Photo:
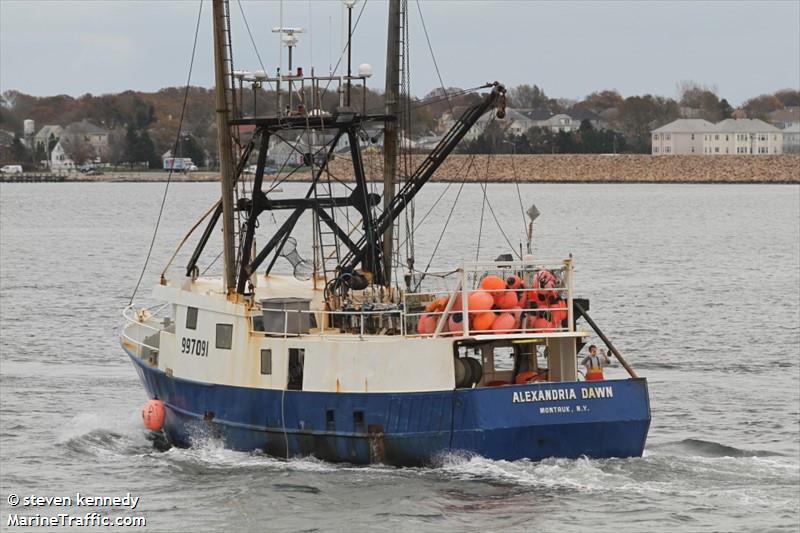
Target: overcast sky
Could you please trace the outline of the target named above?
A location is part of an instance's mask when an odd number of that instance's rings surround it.
[[[445,84],[469,88],[494,79],[508,84],[537,83],[549,96],[578,99],[595,90],[616,89],[625,96],[647,93],[676,97],[676,84],[685,79],[716,87],[735,106],[752,96],[785,88],[800,89],[800,1],[624,2],[598,1],[576,2],[420,0],[419,4]],[[107,93],[130,89],[148,91],[185,84],[200,0],[90,1],[0,0],[0,91],[14,89],[36,95]],[[343,8],[338,0],[285,0],[282,8],[284,25],[305,27],[295,54],[295,64],[326,73],[341,51]],[[278,67],[279,38],[269,30],[280,23],[280,1],[231,0],[236,68],[256,70],[260,66],[242,21],[241,4],[267,70]],[[353,63],[371,63],[376,73],[369,85],[383,89],[387,2],[368,0],[354,37]],[[411,28],[412,92],[421,96],[439,85],[422,28],[417,0],[409,0]],[[204,0],[193,85],[212,86],[211,3]],[[358,0],[353,12],[357,15],[365,0]]]

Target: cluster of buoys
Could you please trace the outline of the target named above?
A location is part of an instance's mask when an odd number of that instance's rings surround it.
[[[495,275],[488,275],[482,278],[478,289],[470,292],[467,297],[469,316],[469,331],[492,332],[498,334],[509,333],[518,330],[549,332],[559,328],[568,317],[567,304],[558,287],[558,279],[551,271],[542,269],[536,272],[528,284],[519,275],[511,275],[504,279]],[[417,332],[422,335],[435,333],[438,322],[446,309],[450,296],[445,296],[428,303],[425,309],[426,314],[421,316],[417,324]],[[459,335],[464,333],[464,317],[461,294],[456,294],[450,313],[440,332]]]

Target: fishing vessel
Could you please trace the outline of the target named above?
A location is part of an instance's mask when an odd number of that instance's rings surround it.
[[[364,64],[353,74],[348,37],[346,72],[317,76],[290,64],[297,29],[275,28],[289,48],[289,69],[250,76],[232,68],[229,3],[213,0],[213,9],[221,197],[180,242],[195,242],[186,266],[173,276],[166,268],[152,293],[156,306],[127,306],[121,344],[136,369],[149,398],[144,415],[146,423],[171,445],[188,446],[209,436],[236,450],[257,450],[278,457],[312,456],[330,461],[400,465],[429,464],[445,453],[468,453],[501,460],[641,456],[651,421],[647,382],[636,373],[588,315],[589,301],[573,296],[573,258],[548,260],[531,253],[531,230],[538,211],[531,209],[526,253],[512,250],[495,260],[453,265],[442,272],[419,271],[399,251],[414,232],[407,216],[416,196],[476,122],[487,113],[499,118],[505,113],[505,87],[496,81],[477,88],[480,97],[461,114],[432,150],[412,160],[402,139],[409,136],[407,73],[407,5],[405,0],[389,0],[385,105],[377,113],[367,108],[365,95],[371,68]],[[591,326],[630,374],[624,379],[582,380],[579,358],[590,333],[581,329],[582,321]],[[268,179],[264,169],[275,163],[269,153],[282,142],[298,155],[310,175],[305,194],[294,198],[277,191],[287,171]],[[242,80],[275,86],[273,113],[245,115],[242,109]],[[204,252],[222,226],[222,276],[210,278],[200,274]],[[364,151],[377,127],[383,138],[381,177],[369,176]],[[297,244],[311,238],[313,259],[305,261]],[[352,36],[352,1],[347,0],[348,36]],[[280,274],[275,265],[288,263],[293,272]],[[344,158],[352,179],[339,176]],[[252,178],[245,178],[244,168],[256,164]],[[326,105],[325,94],[336,96],[335,105]]]

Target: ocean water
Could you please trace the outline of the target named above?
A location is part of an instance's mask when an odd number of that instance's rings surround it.
[[[309,459],[279,460],[256,453],[231,452],[212,440],[190,449],[155,450],[141,427],[140,408],[146,396],[118,342],[122,308],[127,304],[143,263],[165,184],[73,184],[4,184],[0,189],[0,530],[26,529],[8,527],[8,514],[84,514],[89,508],[111,516],[145,516],[148,527],[116,529],[156,531],[787,531],[800,531],[800,187],[743,185],[521,185],[522,207],[535,203],[542,213],[534,226],[536,254],[549,257],[574,255],[576,294],[591,298],[591,314],[642,375],[649,379],[653,419],[644,456],[636,459],[519,461],[509,462],[452,454],[428,468],[354,467]],[[519,246],[524,230],[517,190],[513,185],[489,185],[486,205],[480,185],[429,184],[416,204],[416,265],[423,268],[440,240],[431,268],[447,268],[454,260],[474,260],[479,237],[479,258],[490,259]],[[147,301],[149,290],[183,233],[218,196],[216,184],[172,184],[152,257],[136,300]],[[73,496],[78,492],[95,496],[139,496],[136,509],[101,507],[11,507],[8,495]],[[307,221],[298,236],[300,255],[310,255]],[[266,237],[280,220],[265,219],[260,230]],[[304,184],[283,185],[285,195],[306,190]],[[622,369],[612,368],[610,377],[623,377]],[[175,263],[185,264],[186,250]]]

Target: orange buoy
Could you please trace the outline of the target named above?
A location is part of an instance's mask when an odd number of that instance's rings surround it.
[[[532,327],[534,330],[549,331],[553,329],[551,322],[542,317],[535,317],[532,322]]]
[[[542,288],[551,289],[556,287],[557,283],[557,279],[553,273],[549,270],[545,269],[538,271],[534,277],[533,284],[534,288]]]
[[[527,291],[526,296],[527,302],[529,303],[529,307],[535,308],[542,307],[547,305],[547,292],[540,290],[530,290],[532,291]]]
[[[162,401],[155,399],[151,399],[146,402],[142,411],[142,417],[145,427],[153,431],[156,431],[162,428],[164,423],[166,413],[164,404]]]
[[[456,294],[455,298],[454,303],[451,309],[453,311],[460,311],[462,308],[462,296],[459,292],[459,294]]]
[[[475,315],[472,319],[472,329],[480,331],[485,331],[491,329],[493,323],[495,319],[494,313],[490,312],[483,312]]]
[[[481,289],[488,291],[493,291],[502,290],[506,288],[506,284],[504,280],[497,276],[492,275],[488,275],[481,280],[480,285]]]
[[[506,287],[510,289],[517,289],[523,287],[523,281],[518,275],[512,275],[506,278]]]
[[[474,312],[487,311],[491,310],[494,304],[494,299],[490,293],[483,291],[473,291],[468,298],[468,306],[470,312]]]
[[[449,316],[448,322],[448,331],[454,333],[463,334],[463,313],[454,313]]]
[[[420,318],[417,324],[417,332],[422,335],[434,333],[436,328],[437,322],[437,317],[432,315],[425,315]]]
[[[539,376],[537,372],[529,371],[521,372],[516,376],[515,381],[516,384],[522,384],[533,381],[536,381]]]
[[[525,308],[527,303],[528,297],[528,292],[526,291],[518,291],[518,307],[523,308]]]
[[[500,309],[510,309],[514,308],[518,306],[518,300],[517,295],[513,292],[504,292],[500,293],[496,293],[494,297],[494,305]]]
[[[445,308],[449,298],[445,296],[446,297],[441,297],[427,304],[425,309],[427,313],[428,312],[443,311]]]
[[[515,329],[515,324],[516,320],[513,314],[508,312],[504,312],[499,314],[494,320],[491,326],[491,329],[496,331],[499,334],[506,333],[510,333],[509,329],[510,330]]]
[[[550,312],[553,325],[559,327],[568,317],[568,312],[566,308],[567,304],[564,300],[559,299],[553,304],[549,307],[552,309]]]

